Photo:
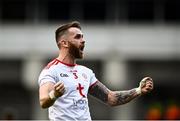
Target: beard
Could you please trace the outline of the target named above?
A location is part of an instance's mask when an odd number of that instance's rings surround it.
[[[78,59],[82,59],[83,57],[83,53],[81,53],[80,49],[73,44],[69,42],[69,54],[75,58]]]

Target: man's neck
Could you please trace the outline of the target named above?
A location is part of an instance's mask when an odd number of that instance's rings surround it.
[[[76,58],[74,58],[70,55],[68,54],[70,53],[64,53],[66,54],[60,53],[59,52],[59,57],[58,55],[57,59],[64,63],[69,64],[76,64],[75,59]]]

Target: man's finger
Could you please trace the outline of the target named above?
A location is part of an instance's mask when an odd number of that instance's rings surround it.
[[[63,88],[64,88],[64,84],[62,83],[57,87],[56,86],[55,90],[59,90]]]
[[[149,81],[145,83],[147,84],[145,85],[153,85],[153,83]]]
[[[61,92],[64,93],[65,92],[65,88],[66,87],[62,88]]]
[[[147,81],[150,80],[148,81],[153,81],[151,77],[147,77],[143,78],[143,80]]]
[[[148,82],[147,80],[146,85],[152,85],[153,87],[153,82],[149,81]]]
[[[54,86],[54,88],[56,88],[64,83],[60,82],[57,82]]]
[[[149,77],[147,80],[148,81],[153,82],[152,78]]]
[[[146,88],[153,89],[153,85],[147,85]]]
[[[146,80],[146,82],[153,83],[153,81],[151,80]]]

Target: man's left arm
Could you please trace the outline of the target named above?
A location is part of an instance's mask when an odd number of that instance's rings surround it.
[[[90,89],[89,94],[99,99],[105,103],[111,106],[115,106],[124,104],[129,102],[135,98],[141,95],[143,95],[150,92],[153,88],[153,81],[150,77],[146,77],[142,79],[138,88],[130,89],[132,90],[120,91],[112,91],[110,90],[104,85],[99,81],[94,84]]]

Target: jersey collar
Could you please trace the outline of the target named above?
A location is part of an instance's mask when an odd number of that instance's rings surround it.
[[[78,64],[71,64],[65,63],[61,61],[56,58],[56,60],[62,64],[67,66],[72,67],[76,66]]]

